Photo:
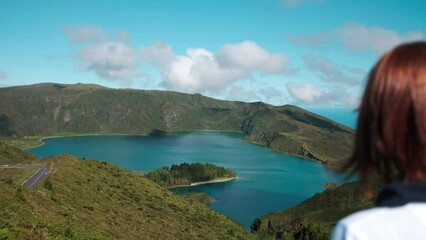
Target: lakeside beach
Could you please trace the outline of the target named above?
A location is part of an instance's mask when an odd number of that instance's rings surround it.
[[[228,182],[230,181],[237,180],[237,177],[232,177],[230,178],[219,178],[207,181],[198,182],[192,183],[188,185],[180,185],[169,187],[169,189],[185,187],[190,187],[202,185],[218,183]]]

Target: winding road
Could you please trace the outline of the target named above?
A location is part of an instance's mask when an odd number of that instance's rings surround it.
[[[39,169],[35,174],[25,181],[22,185],[27,187],[31,189],[36,189],[42,181],[46,178],[49,171],[49,168],[45,166],[12,166],[6,165],[1,167],[2,168],[27,168],[25,169],[32,168],[37,168]]]

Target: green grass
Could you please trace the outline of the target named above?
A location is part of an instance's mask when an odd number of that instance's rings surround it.
[[[34,163],[37,159],[34,155],[30,154],[19,149],[18,147],[12,146],[2,141],[0,141],[0,165],[8,165],[6,164],[15,165],[25,163],[26,165],[30,165]]]
[[[13,137],[3,137],[1,138],[3,142],[14,146],[19,148],[22,149],[34,147],[42,145],[42,144],[41,140],[42,136],[32,136],[30,137],[19,137],[21,138]]]
[[[0,168],[0,181],[10,184],[13,184],[18,185],[23,183],[39,170],[36,168]]]
[[[18,180],[23,178],[16,174],[11,182],[8,177],[0,179],[0,239],[251,239],[252,237],[242,226],[202,204],[174,193],[156,184],[145,178],[139,173],[124,170],[107,163],[94,160],[87,160],[67,155],[61,155],[35,160],[36,164],[50,166],[50,171],[48,177],[36,190],[31,190],[21,186]],[[18,151],[16,157],[20,159]]]

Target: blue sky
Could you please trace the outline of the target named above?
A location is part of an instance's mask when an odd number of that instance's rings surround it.
[[[426,29],[426,1],[395,1],[303,0],[267,0],[140,1],[110,0],[94,1],[36,1],[2,0],[0,4],[0,86],[24,85],[45,82],[72,83],[94,83],[115,88],[128,88],[172,90],[191,93],[197,92],[221,99],[268,102],[275,105],[290,104],[313,107],[356,107],[364,87],[366,74],[381,54],[400,43],[425,39]]]

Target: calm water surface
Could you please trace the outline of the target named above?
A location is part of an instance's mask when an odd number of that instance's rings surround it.
[[[311,107],[306,109],[317,114],[324,116],[344,125],[345,125],[354,129],[356,128],[356,123],[358,115],[358,110],[353,108],[331,108]]]
[[[323,190],[322,186],[330,181],[341,182],[342,177],[337,176],[317,163],[268,150],[264,147],[240,141],[241,133],[202,132],[183,132],[163,137],[125,136],[92,136],[46,139],[44,145],[27,151],[41,157],[63,153],[68,153],[77,156],[106,161],[126,169],[136,171],[149,171],[164,166],[186,162],[208,162],[227,167],[235,171],[239,177],[237,181],[186,188],[182,188],[175,190],[181,193],[192,192],[205,192],[217,200],[209,206],[214,209],[234,219],[248,228],[255,218],[273,211],[286,209]]]
[[[200,131],[175,133],[169,136],[161,137],[126,136],[92,136],[48,139],[44,140],[44,145],[27,151],[42,157],[62,153],[68,153],[77,156],[106,161],[126,169],[136,171],[149,171],[164,166],[186,162],[206,162],[224,166],[233,170],[237,173],[239,179],[231,182],[176,189],[174,191],[181,193],[196,192],[204,192],[216,199],[210,207],[234,219],[246,227],[256,218],[271,212],[285,209],[294,206],[316,193],[323,191],[323,185],[330,181],[342,183],[344,176],[338,176],[314,162],[272,151],[261,146],[239,141],[244,135],[240,133],[231,133]],[[336,121],[354,128],[357,113],[349,109],[310,109],[314,112],[332,118]]]

